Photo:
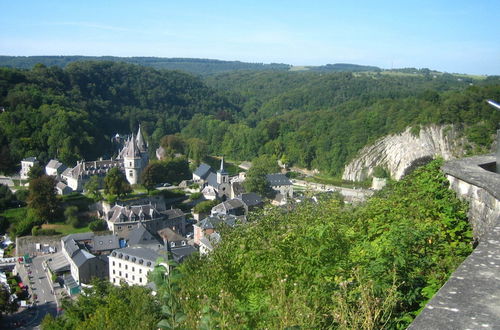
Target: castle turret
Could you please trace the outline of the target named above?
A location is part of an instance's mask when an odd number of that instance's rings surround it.
[[[127,180],[131,184],[135,184],[140,183],[140,176],[144,167],[142,156],[140,151],[136,144],[136,140],[134,138],[134,134],[130,139],[128,139],[123,152],[123,156],[125,172]]]

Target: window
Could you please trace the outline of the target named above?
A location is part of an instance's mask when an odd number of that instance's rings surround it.
[[[117,230],[121,231],[122,229],[122,227],[121,226],[117,226]]]
[[[125,265],[125,270],[129,269],[128,268],[128,265]]]
[[[119,272],[119,276],[121,277],[122,276],[122,272],[120,270]]]
[[[113,275],[115,275],[115,270],[113,268]]]
[[[135,272],[135,267],[132,267],[132,272]]]
[[[131,169],[129,172],[129,176],[132,177],[133,177],[133,172]]]
[[[132,275],[132,280],[135,281],[135,277],[136,276]]]
[[[142,277],[140,277],[139,280],[140,283],[142,283]]]
[[[140,267],[139,271],[139,274],[142,274],[142,269]]]
[[[119,268],[121,268],[121,263],[119,263]]]
[[[129,225],[127,226],[129,230],[130,229],[132,228],[132,225]]]
[[[185,240],[184,242],[183,240],[181,244],[183,245],[181,246],[183,246],[187,245],[186,244]]]
[[[116,281],[115,277],[114,279],[113,277],[113,283],[117,282]]]
[[[175,247],[176,246],[175,242],[171,242],[171,247]]]
[[[115,266],[115,261],[114,262],[113,260],[112,265]]]
[[[125,276],[125,278],[129,279],[128,278],[128,273],[126,273]]]
[[[132,162],[129,162],[129,166],[132,167]]]

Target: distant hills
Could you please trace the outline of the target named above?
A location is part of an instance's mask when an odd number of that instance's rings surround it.
[[[78,61],[104,61],[123,62],[135,64],[161,69],[178,70],[199,75],[207,75],[241,70],[262,71],[305,71],[328,72],[378,72],[382,70],[375,66],[368,66],[344,63],[330,64],[319,66],[293,66],[288,64],[276,63],[265,64],[261,63],[251,63],[236,61],[227,61],[208,59],[184,58],[137,57],[124,57],[104,56],[100,57],[88,56],[0,56],[0,66],[7,67],[25,69],[30,69],[38,63],[48,66],[57,66],[63,68],[70,63]]]

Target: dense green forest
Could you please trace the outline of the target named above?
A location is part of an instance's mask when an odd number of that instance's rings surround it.
[[[95,159],[100,156],[111,156],[116,151],[110,140],[116,133],[125,134],[136,131],[139,124],[143,125],[143,131],[150,134],[153,152],[155,145],[164,135],[178,131],[196,114],[213,115],[220,118],[237,111],[237,107],[233,105],[217,91],[207,86],[199,79],[187,74],[174,71],[159,71],[149,68],[124,63],[102,62],[81,62],[70,64],[64,69],[39,65],[30,70],[0,68],[0,141],[2,141],[2,171],[12,170],[12,164],[27,156],[36,156],[43,161],[56,157],[67,164],[71,164],[80,159]]]
[[[0,105],[4,110],[0,114],[1,172],[13,171],[22,157],[36,156],[43,161],[56,157],[69,165],[78,160],[114,155],[117,147],[111,144],[112,135],[134,132],[140,122],[152,152],[164,135],[178,133],[185,141],[202,141],[207,144],[208,153],[238,160],[249,160],[261,154],[273,155],[292,165],[318,169],[332,175],[340,175],[344,165],[364,146],[387,134],[403,131],[407,126],[417,127],[430,123],[459,125],[472,144],[471,153],[487,151],[500,121],[500,112],[494,111],[486,104],[485,99],[500,99],[500,77],[488,77],[481,80],[423,70],[410,69],[411,73],[401,72],[290,72],[283,70],[257,70],[235,71],[210,75],[202,79],[176,71],[159,70],[127,63],[90,61],[70,63],[64,68],[37,65],[29,70],[0,68]]]
[[[216,73],[240,70],[252,70],[256,71],[265,70],[288,70],[291,66],[286,64],[270,63],[272,64],[254,63],[249,63],[237,61],[227,61],[207,59],[179,58],[139,57],[122,57],[104,56],[100,57],[84,56],[0,56],[0,66],[7,67],[25,69],[30,69],[37,64],[43,64],[47,66],[58,66],[63,68],[71,63],[79,61],[103,61],[122,62],[140,65],[159,69],[178,70],[183,71],[197,75],[207,75]],[[350,69],[350,67],[334,67],[335,70],[345,70]]]
[[[139,326],[152,330],[161,319],[161,328],[174,329],[213,329],[217,328],[238,329],[321,329],[330,328],[353,329],[405,328],[425,304],[447,279],[449,275],[472,250],[472,235],[466,218],[467,208],[448,188],[448,182],[440,171],[441,161],[433,161],[382,191],[363,205],[357,207],[347,206],[334,198],[324,196],[318,201],[296,205],[292,212],[276,208],[250,217],[250,223],[232,228],[220,228],[223,240],[209,256],[189,258],[168,276],[161,276],[164,271],[160,266],[150,277],[157,285],[159,294],[147,300],[141,287],[119,291],[109,285],[99,284],[75,302],[64,302],[65,313],[55,321],[49,318],[44,321],[43,329],[82,329],[97,325],[114,329],[121,328],[132,329]],[[123,313],[128,303],[132,304],[133,313]]]
[[[346,162],[353,158],[362,147],[387,134],[401,132],[407,127],[434,123],[439,124],[454,123],[463,128],[463,132],[475,147],[471,152],[487,152],[500,119],[500,112],[492,110],[484,101],[489,98],[500,99],[500,77],[490,77],[481,81],[460,78],[447,74],[433,75],[425,71],[420,75],[397,76],[378,73],[370,74],[337,73],[319,74],[308,72],[240,72],[217,75],[206,79],[208,85],[228,92],[230,100],[241,109],[235,123],[218,120],[210,116],[197,115],[182,132],[186,137],[195,137],[208,141],[211,152],[225,155],[234,159],[251,159],[260,154],[273,154],[292,164],[309,168],[316,168],[334,175],[341,173]]]

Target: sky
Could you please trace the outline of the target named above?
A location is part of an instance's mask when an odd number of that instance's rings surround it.
[[[218,0],[108,1],[104,0],[64,1],[0,0],[0,55],[28,56],[35,55],[144,56],[203,58],[261,63],[283,63],[301,66],[340,63],[349,63],[378,66],[385,69],[406,67],[425,68],[452,73],[500,75],[500,0],[450,0],[390,1],[322,0],[314,1],[274,0],[260,1]]]

